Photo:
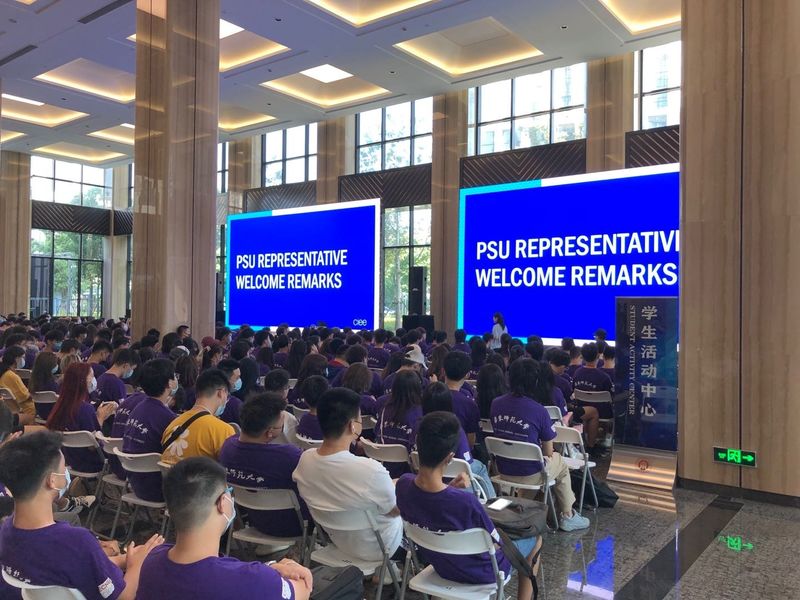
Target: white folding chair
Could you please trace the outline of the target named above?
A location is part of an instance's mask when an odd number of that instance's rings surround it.
[[[462,473],[466,474],[469,478],[470,482],[474,483],[471,487],[481,502],[485,504],[488,500],[485,491],[482,486],[476,482],[481,481],[481,477],[473,473],[469,462],[458,458],[453,458],[451,462],[446,466],[443,477],[446,479],[454,479]],[[419,471],[419,455],[416,450],[409,453],[409,461],[412,469],[415,473]]]
[[[485,439],[487,451],[498,475],[491,477],[493,481],[503,486],[510,487],[513,496],[516,489],[526,489],[536,491],[543,491],[545,503],[549,503],[553,514],[554,522],[558,525],[558,518],[553,496],[550,489],[556,482],[549,478],[545,466],[544,458],[540,447],[532,443],[510,440],[490,436]],[[541,482],[537,484],[529,483],[521,483],[505,478],[498,467],[496,459],[499,458],[521,461],[535,461],[540,463],[542,467],[540,472]]]
[[[562,416],[560,408],[556,406],[551,406],[549,405],[545,407],[552,422],[561,422]]]
[[[308,414],[310,409],[304,409],[294,405],[292,405],[291,408],[294,415],[298,421],[305,415]]]
[[[278,537],[263,533],[254,527],[248,526],[241,530],[235,531],[231,528],[226,545],[226,556],[230,555],[231,538],[243,542],[274,547],[276,551],[286,549],[299,542],[301,546],[301,563],[306,564],[308,548],[308,521],[304,519],[298,498],[294,491],[289,489],[275,489],[249,488],[232,484],[233,490],[233,497],[235,504],[250,510],[271,511],[294,510],[302,535],[295,537]]]
[[[15,372],[26,385],[30,380],[32,371],[29,369],[15,369],[14,373]]]
[[[291,378],[290,380],[289,378],[288,387],[289,389],[293,389],[297,384],[297,379],[295,378]]]
[[[407,448],[401,444],[383,444],[370,441],[362,438],[361,441],[363,445],[364,453],[370,458],[382,463],[404,463],[409,464],[409,453]]]
[[[227,423],[234,429],[234,431],[237,436],[241,434],[241,428],[239,424],[235,422],[229,422],[231,423]]]
[[[125,539],[125,545],[132,538],[135,524],[140,507],[164,511],[161,530],[162,536],[166,532],[168,521],[165,502],[149,501],[139,497],[132,491],[123,495],[112,525],[110,536],[113,540],[123,503],[133,505],[134,509],[128,528],[128,532]],[[129,473],[162,473],[162,469],[159,464],[162,456],[158,453],[132,454],[123,452],[115,447],[114,454],[119,460],[124,470]]]
[[[587,391],[576,389],[573,392],[573,399],[594,406],[599,409],[602,405],[607,405],[613,409],[613,400],[611,392],[605,391]],[[608,433],[613,431],[614,419],[600,418],[599,421],[604,424],[604,430]],[[613,436],[611,439],[613,444]]]
[[[353,531],[372,530],[382,553],[381,560],[367,561],[350,556],[331,543],[311,553],[311,561],[327,566],[336,567],[346,567],[352,565],[360,569],[365,577],[377,573],[378,581],[375,600],[380,600],[382,593],[382,584],[385,573],[388,568],[394,586],[396,597],[400,596],[400,586],[395,572],[390,563],[390,557],[381,536],[373,515],[368,511],[360,509],[341,511],[327,511],[315,509],[309,506],[309,511],[316,524],[329,534],[336,531]]]
[[[14,413],[19,412],[20,408],[14,397],[12,392],[8,389],[4,387],[0,387],[0,401],[4,402],[9,409]]]
[[[86,597],[77,589],[58,586],[43,586],[33,585],[22,581],[12,576],[3,568],[2,573],[3,580],[9,585],[21,590],[21,596],[23,600],[86,600]]]
[[[294,437],[294,444],[303,450],[307,450],[311,448],[319,448],[322,444],[324,440],[316,440],[308,438],[295,434]]]
[[[37,415],[36,419],[40,424],[44,424],[46,420],[45,418],[41,416],[40,408],[49,407],[51,410],[53,406],[58,400],[58,395],[52,391],[41,391],[32,393],[33,402],[36,408]]]
[[[582,514],[587,478],[589,481],[590,486],[595,502],[595,506],[599,505],[591,474],[591,469],[596,467],[596,462],[590,461],[584,446],[582,435],[576,429],[555,425],[556,436],[553,440],[554,443],[573,444],[579,448],[580,455],[584,458],[575,458],[568,456],[564,453],[561,455],[563,460],[570,470],[580,470],[582,473],[582,480],[578,512]]]
[[[377,420],[375,416],[369,415],[362,415],[362,431],[373,431],[377,424]]]
[[[102,503],[104,489],[108,485],[118,488],[120,491],[120,498],[127,490],[127,482],[116,475],[111,469],[109,464],[109,471],[100,478],[96,491],[96,502],[91,514],[87,523],[87,528],[96,534],[100,533],[93,530],[94,521]],[[107,460],[111,461],[110,457],[114,456],[114,448],[122,450],[123,438],[112,438],[104,436],[101,432],[95,432],[95,437],[101,445],[103,453],[108,457]]]
[[[100,471],[94,472],[86,472],[76,470],[70,466],[69,468],[71,475],[83,478],[87,480],[95,479],[99,482],[108,470],[108,464],[104,454],[93,432],[85,430],[70,432],[66,431],[62,432],[62,447],[68,448],[94,450],[98,456],[103,465]]]
[[[480,424],[479,424],[481,431],[485,434],[490,435],[494,433],[493,427],[490,419],[480,419]]]
[[[400,600],[404,599],[407,587],[428,596],[450,600],[504,600],[504,585],[510,580],[510,575],[500,571],[497,561],[495,545],[489,533],[480,527],[463,531],[437,532],[426,530],[404,521],[406,539],[411,542],[412,551],[407,553],[402,577],[403,583]],[[442,554],[461,556],[488,553],[495,578],[495,584],[466,584],[444,579],[436,573],[433,566],[429,565],[409,580],[408,576],[412,558],[416,553],[414,545]]]

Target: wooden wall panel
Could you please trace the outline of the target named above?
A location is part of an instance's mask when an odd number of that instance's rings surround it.
[[[633,98],[630,91],[633,87],[633,53],[592,61],[588,63],[587,108],[587,151],[586,172],[593,172],[623,168],[625,161],[625,133],[631,129],[633,122]]]
[[[3,281],[0,287],[0,313],[30,312],[30,246],[31,224],[30,179],[30,155],[15,152],[1,151],[0,156],[0,221],[0,272],[3,276]]]
[[[743,329],[745,348],[742,370],[742,447],[758,452],[758,469],[742,469],[742,487],[800,497],[800,470],[797,465],[800,443],[797,427],[800,422],[800,365],[794,356],[794,346],[800,334],[800,241],[800,63],[800,36],[800,4],[795,0],[746,0],[744,17],[745,79],[743,205]]]
[[[679,475],[686,478],[733,486],[739,486],[739,469],[712,463],[712,445],[739,447],[741,266],[740,237],[742,78],[741,29],[742,0],[683,0],[683,56],[681,176],[681,327],[679,430]]]

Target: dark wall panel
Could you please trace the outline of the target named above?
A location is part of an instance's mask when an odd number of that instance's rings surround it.
[[[383,208],[431,204],[431,164],[375,172],[343,176],[339,178],[339,202],[377,198],[381,198]]]
[[[32,201],[32,228],[83,233],[98,234],[107,236],[111,234],[112,210],[38,201]]]
[[[308,206],[316,204],[316,181],[306,182],[245,190],[244,195],[244,212],[251,212]]]
[[[131,235],[133,231],[133,213],[129,210],[119,210],[117,211],[113,211],[113,222],[114,226],[113,230],[115,236],[122,235]]]
[[[466,188],[578,174],[586,173],[586,140],[577,140],[519,150],[462,158],[461,163],[460,183],[462,188]]]
[[[679,162],[680,158],[679,154],[680,138],[679,125],[638,131],[633,131],[626,133],[625,147],[626,151],[626,168],[649,166]]]

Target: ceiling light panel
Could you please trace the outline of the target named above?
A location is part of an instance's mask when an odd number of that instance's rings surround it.
[[[361,27],[385,18],[396,15],[426,4],[431,4],[436,0],[305,0],[305,1],[354,26]]]
[[[244,28],[222,19],[220,19],[219,24],[220,29],[219,38],[224,39],[231,36],[244,31]]]
[[[41,147],[32,150],[35,152],[69,158],[84,162],[100,163],[125,157],[125,155],[120,153],[97,149],[66,142],[61,142]]]
[[[4,130],[0,130],[0,144],[9,142],[13,140],[24,136],[26,134],[19,132]]]
[[[324,83],[301,73],[297,73],[292,75],[261,83],[260,85],[325,109],[330,109],[365,101],[389,94],[388,90],[354,76],[329,83]]]
[[[87,135],[106,140],[128,145],[134,145],[135,140],[134,127],[128,124],[121,124],[121,125],[105,129],[92,132]]]
[[[255,112],[235,106],[225,104],[221,104],[219,108],[219,120],[218,124],[219,128],[227,132],[233,132],[263,124],[275,120],[275,116]]]
[[[521,61],[529,60],[542,55],[541,51],[490,16],[482,19],[453,27],[396,44],[395,47],[445,72],[453,78]]]
[[[56,127],[68,122],[87,116],[87,114],[82,112],[70,110],[46,104],[37,105],[12,99],[4,98],[2,104],[2,117],[47,127]]]
[[[35,106],[42,106],[45,104],[39,101],[29,99],[9,94],[3,93],[2,98],[6,100],[11,100],[22,103],[29,104]]]
[[[596,0],[633,35],[665,27],[677,25],[681,20],[681,0]]]
[[[323,83],[331,83],[352,77],[352,74],[333,66],[329,64],[325,64],[301,71],[302,74],[312,78]]]
[[[135,97],[135,76],[131,73],[103,65],[80,57],[61,66],[36,76],[35,79],[118,102],[123,103],[131,102]]]

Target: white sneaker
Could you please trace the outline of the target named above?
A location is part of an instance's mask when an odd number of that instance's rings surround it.
[[[587,518],[574,511],[572,517],[566,517],[562,516],[560,522],[560,530],[568,532],[588,528],[590,525],[590,520]]]

